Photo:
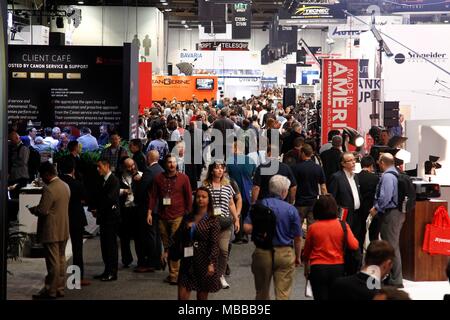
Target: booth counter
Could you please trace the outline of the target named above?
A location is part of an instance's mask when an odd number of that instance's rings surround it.
[[[445,200],[425,200],[423,201],[417,201],[415,209],[412,213],[408,214],[402,229],[400,239],[400,245],[402,264],[403,278],[412,281],[447,281],[446,268],[449,257],[441,255],[430,255],[422,250],[426,225],[432,223],[434,213],[439,206],[444,206],[448,209],[448,202]]]

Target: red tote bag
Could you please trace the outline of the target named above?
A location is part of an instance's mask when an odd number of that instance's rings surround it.
[[[436,211],[434,215],[432,224],[428,224],[426,227],[423,245],[423,251],[433,254],[445,255],[450,256],[450,218],[446,209],[441,205]]]

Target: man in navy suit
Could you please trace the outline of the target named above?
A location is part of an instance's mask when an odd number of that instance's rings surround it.
[[[340,162],[342,169],[331,176],[328,190],[334,197],[338,205],[341,209],[348,209],[346,218],[342,217],[349,225],[354,235],[360,234],[361,224],[360,212],[362,197],[361,197],[359,180],[358,176],[354,173],[356,161],[354,154],[351,152],[346,152],[342,154]],[[361,257],[360,251],[353,253],[353,259],[349,259],[349,261],[346,265],[346,270],[347,274],[354,274],[360,269]]]
[[[342,169],[331,176],[328,190],[334,197],[339,207],[348,209],[347,222],[355,235],[359,234],[360,224],[358,218],[362,198],[360,192],[359,177],[354,173],[356,161],[354,154],[351,152],[346,152],[342,154],[340,162]]]
[[[118,252],[117,237],[120,220],[120,207],[119,203],[120,189],[120,184],[118,178],[112,173],[109,161],[105,159],[100,159],[97,164],[97,169],[102,179],[102,186],[99,191],[95,208],[91,210],[93,214],[97,219],[97,223],[100,227],[100,237],[102,257],[105,265],[104,272],[93,278],[103,281],[110,281],[117,280],[118,262]]]

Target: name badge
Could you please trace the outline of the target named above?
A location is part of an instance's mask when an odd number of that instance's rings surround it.
[[[164,197],[163,200],[163,204],[164,206],[168,206],[171,205],[171,198],[169,197]]]
[[[216,207],[215,209],[214,207],[214,215],[217,216],[222,214],[222,212],[221,208]]]
[[[190,246],[192,247],[185,247],[184,250],[184,255],[185,259],[187,257],[192,257],[194,254],[194,247]]]

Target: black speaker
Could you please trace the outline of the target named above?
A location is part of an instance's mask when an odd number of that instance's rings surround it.
[[[65,44],[65,33],[57,32],[50,32],[49,37],[49,45],[52,46],[64,46]]]
[[[398,126],[399,122],[399,102],[397,101],[385,101],[384,104],[384,113],[383,117],[384,123],[384,127],[390,128],[393,127]]]
[[[57,28],[64,28],[64,21],[63,17],[60,16],[56,18],[56,24]]]
[[[173,66],[170,62],[167,66],[168,75],[171,76],[173,75]]]
[[[283,88],[283,107],[294,106],[295,108],[296,104],[296,89],[294,88]]]
[[[296,71],[297,65],[295,64],[286,64],[286,85],[290,83],[296,83]]]

